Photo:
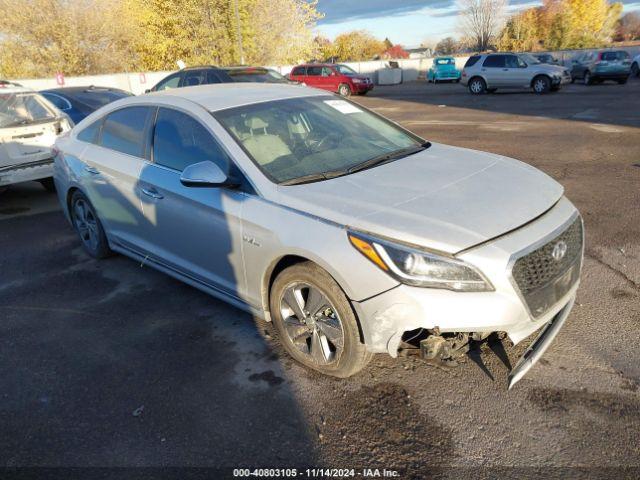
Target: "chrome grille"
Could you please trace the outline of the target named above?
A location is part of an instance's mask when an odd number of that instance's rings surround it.
[[[512,276],[534,317],[544,314],[548,309],[565,295],[578,280],[582,258],[583,231],[581,218],[577,217],[575,221],[566,229],[549,242],[516,260],[512,270]]]

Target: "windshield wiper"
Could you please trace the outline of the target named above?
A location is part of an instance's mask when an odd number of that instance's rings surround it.
[[[346,170],[336,170],[320,173],[314,173],[305,175],[280,182],[279,185],[285,185],[283,186],[294,185],[316,182],[319,181],[326,180],[340,176],[347,175],[345,174],[350,173]]]
[[[390,152],[377,156],[346,169],[335,170],[319,173],[313,173],[280,182],[279,185],[285,186],[316,182],[330,179],[346,175],[369,168],[388,161],[402,158],[424,150],[431,146],[431,142],[424,142],[418,146],[405,148]]]
[[[425,142],[416,147],[409,147],[386,153],[372,158],[350,167],[347,171],[348,173],[352,173],[373,167],[389,161],[401,158],[423,151],[431,146],[431,142]]]

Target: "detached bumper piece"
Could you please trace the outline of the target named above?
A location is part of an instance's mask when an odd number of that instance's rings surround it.
[[[508,379],[508,389],[511,389],[530,369],[542,356],[554,339],[562,327],[568,316],[576,299],[572,298],[569,302],[542,330],[538,336],[524,353],[510,373]]]

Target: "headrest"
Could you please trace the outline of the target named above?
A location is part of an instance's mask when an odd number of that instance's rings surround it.
[[[257,129],[264,129],[264,128],[268,127],[268,123],[266,122],[262,119],[258,117],[252,117],[246,120],[245,119],[245,124],[248,128],[252,130]]]

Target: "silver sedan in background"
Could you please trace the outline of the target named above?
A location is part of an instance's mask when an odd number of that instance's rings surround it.
[[[118,251],[274,323],[288,353],[302,364],[328,375],[347,377],[363,368],[373,353],[384,352],[395,357],[401,348],[417,347],[428,360],[449,361],[464,353],[471,341],[481,341],[494,332],[504,332],[515,344],[539,329],[541,333],[510,375],[513,385],[542,354],[570,313],[578,286],[583,254],[582,219],[557,182],[529,165],[493,154],[430,143],[367,109],[328,93],[302,86],[246,83],[193,87],[130,98],[110,104],[88,117],[57,144],[55,179],[60,202],[88,254],[99,259]]]

